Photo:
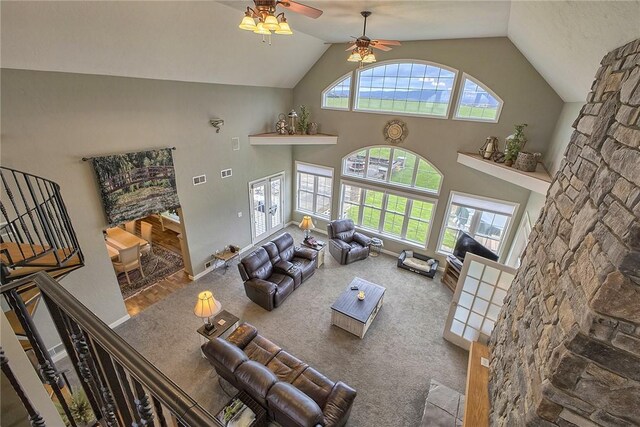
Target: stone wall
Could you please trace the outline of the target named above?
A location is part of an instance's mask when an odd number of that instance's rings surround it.
[[[491,424],[497,426],[589,426],[594,425],[617,426],[640,425],[640,38],[607,54],[602,61],[584,107],[573,125],[574,130],[561,167],[549,190],[543,211],[531,234],[522,264],[507,297],[500,318],[490,340],[491,360],[490,392],[492,403]]]

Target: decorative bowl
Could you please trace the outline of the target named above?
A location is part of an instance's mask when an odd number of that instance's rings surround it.
[[[365,295],[364,291],[360,291],[357,296],[358,300],[362,301],[363,300],[365,299]]]

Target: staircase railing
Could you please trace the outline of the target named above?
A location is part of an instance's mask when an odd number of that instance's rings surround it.
[[[134,349],[50,276],[42,271],[34,275],[0,286],[0,292],[18,316],[37,357],[38,369],[64,411],[72,427],[79,425],[69,408],[68,396],[62,394],[59,370],[44,356],[46,351],[35,327],[17,292],[18,288],[26,283],[33,283],[40,291],[80,383],[85,392],[97,422],[104,426],[223,426],[215,418]],[[16,379],[12,384],[28,412],[33,425],[44,426],[44,422]]]
[[[0,166],[0,250],[2,258],[2,274],[3,284],[13,279],[11,273],[26,266],[30,267],[63,268],[73,259],[73,264],[82,266],[84,260],[58,185],[54,182],[31,174]]]

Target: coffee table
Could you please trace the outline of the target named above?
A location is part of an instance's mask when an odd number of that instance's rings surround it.
[[[382,306],[384,295],[386,289],[383,287],[360,278],[355,278],[351,283],[331,307],[332,312],[331,317],[331,324],[347,331],[361,338],[362,339]],[[365,291],[365,299],[362,301],[358,300],[357,296],[360,291]],[[358,286],[358,290],[352,290],[351,286]]]

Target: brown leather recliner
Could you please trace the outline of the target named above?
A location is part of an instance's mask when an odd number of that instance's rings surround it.
[[[270,311],[277,307],[302,283],[314,274],[317,264],[317,252],[308,248],[295,248],[293,239],[290,234],[284,233],[243,258],[238,265],[239,272],[244,282],[245,292],[250,299],[265,309]]]
[[[369,254],[369,245],[372,239],[354,230],[355,226],[351,219],[341,219],[330,222],[327,226],[329,241],[329,251],[334,258],[341,264],[348,264],[355,261],[367,258]]]
[[[333,382],[310,366],[284,350],[269,340],[258,334],[256,328],[243,322],[226,340],[217,338],[203,345],[202,350],[219,375],[224,378],[237,388],[245,391],[266,409],[270,419],[275,421],[283,427],[310,427],[314,426],[337,427],[346,425],[356,394],[355,390],[341,381]]]

